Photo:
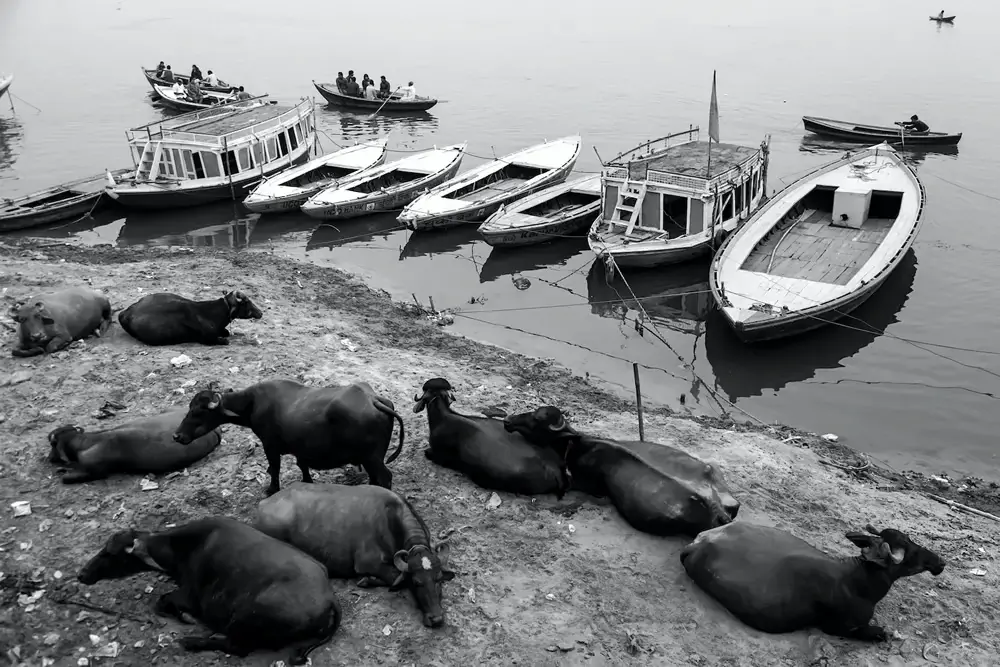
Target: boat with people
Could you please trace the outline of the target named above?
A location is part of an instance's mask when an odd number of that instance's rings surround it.
[[[417,96],[412,98],[406,98],[396,93],[391,93],[388,99],[369,99],[346,94],[340,91],[335,83],[318,83],[313,79],[312,84],[330,105],[354,110],[375,112],[380,109],[384,112],[414,112],[425,111],[435,106],[440,101],[435,98]]]
[[[698,126],[644,143],[609,160],[602,168],[603,210],[591,227],[588,239],[591,250],[611,267],[647,268],[686,261],[706,254],[748,218],[766,196],[766,181],[769,149],[765,140],[756,148],[734,144],[700,141]]]
[[[96,175],[75,180],[18,197],[0,199],[0,232],[26,229],[64,220],[89,213],[97,207],[108,183],[106,171]],[[127,175],[133,169],[121,169],[111,172],[112,177]]]
[[[315,158],[301,165],[287,169],[267,178],[257,185],[243,201],[243,205],[251,211],[262,213],[297,209],[313,195],[329,187],[337,187],[342,180],[383,164],[386,158],[389,134],[380,139],[343,148]]]
[[[302,211],[311,217],[320,218],[349,218],[402,208],[428,190],[454,177],[460,167],[467,144],[462,143],[418,152],[396,161],[355,174],[315,194],[302,205]]]
[[[924,188],[916,173],[891,145],[882,143],[843,157],[808,173],[772,197],[743,227],[729,238],[714,258],[709,275],[711,290],[727,322],[744,341],[766,340],[797,334],[831,323],[850,314],[881,286],[913,244],[921,225],[925,199]]]
[[[407,206],[397,219],[412,230],[436,229],[483,221],[503,205],[519,199],[548,186],[565,180],[574,167],[580,151],[582,141],[579,134],[537,144],[486,163],[453,178],[421,195]]]
[[[861,124],[811,116],[802,116],[802,122],[806,131],[819,135],[850,141],[871,143],[886,142],[903,146],[957,145],[962,137],[962,133],[927,132],[917,133],[908,131],[901,126],[893,127]]]
[[[4,75],[0,72],[0,98],[2,98],[7,92],[14,79],[14,74]]]
[[[186,86],[189,82],[190,76],[171,71],[173,80],[168,81],[157,75],[156,68],[150,69],[140,66],[147,81],[154,90],[159,86],[171,87],[175,81],[179,81],[181,84]],[[222,93],[227,93],[238,86],[231,85],[221,80],[215,86],[207,84],[203,78],[200,85],[203,91]]]
[[[600,210],[602,195],[600,174],[584,176],[553,185],[502,207],[477,228],[487,244],[495,247],[506,246],[519,246],[542,243],[577,233],[586,229]]]
[[[186,89],[182,92],[176,92],[172,87],[162,86],[154,86],[154,95],[156,99],[166,106],[179,111],[190,111],[210,108],[238,101],[237,93],[233,92],[220,93],[202,90],[201,100],[197,102],[193,101],[188,97]]]
[[[937,16],[930,16],[929,20],[935,21],[939,23],[949,23],[949,24],[953,23],[956,16],[954,15],[946,17],[942,15]]]
[[[191,206],[219,200],[242,200],[249,189],[268,176],[307,160],[316,138],[314,104],[310,98],[303,98],[293,106],[258,97],[156,121],[125,132],[136,170],[108,188],[108,194],[125,206],[147,208],[170,208]]]

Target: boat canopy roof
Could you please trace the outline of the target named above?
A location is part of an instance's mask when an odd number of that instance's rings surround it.
[[[758,154],[760,149],[725,143],[716,143],[711,145],[711,163],[709,168],[709,142],[695,140],[670,147],[648,158],[630,162],[628,166],[630,179],[645,179],[649,171],[709,180],[725,173],[737,167]]]

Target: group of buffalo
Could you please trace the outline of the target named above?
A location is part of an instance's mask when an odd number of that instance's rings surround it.
[[[224,423],[249,428],[261,441],[271,480],[251,526],[227,517],[205,518],[157,532],[130,530],[114,534],[77,576],[86,585],[148,571],[165,573],[179,588],[159,598],[155,610],[187,623],[196,619],[216,634],[181,638],[183,648],[245,655],[256,649],[293,648],[292,664],[304,664],[310,651],[330,640],[340,623],[341,610],[328,578],[358,578],[358,585],[410,589],[428,627],[443,625],[442,583],[455,577],[445,566],[449,543],[432,544],[429,528],[406,499],[393,491],[389,465],[402,453],[405,423],[391,402],[362,381],[342,387],[311,387],[284,379],[263,381],[238,391],[200,390],[187,406],[92,434],[70,424],[49,433],[50,461],[66,469],[62,483],[81,483],[118,473],[141,474],[177,471],[210,454],[219,444]],[[528,495],[552,494],[559,498],[571,490],[609,499],[633,528],[659,536],[691,536],[679,557],[690,578],[748,626],[776,634],[814,626],[839,637],[884,640],[884,629],[871,624],[875,606],[898,578],[928,571],[937,576],[945,568],[942,558],[893,529],[846,533],[861,553],[853,558],[835,558],[784,531],[735,519],[740,506],[715,467],[674,447],[643,441],[619,441],[575,431],[559,408],[547,406],[501,419],[463,415],[453,410],[454,391],[447,379],[433,378],[425,382],[412,410],[427,413],[429,428],[427,460],[462,473],[482,488]],[[148,294],[119,313],[118,320],[128,335],[147,345],[227,344],[232,319],[261,319],[262,311],[238,290],[215,300],[195,301],[169,293]],[[20,338],[12,354],[22,357],[54,352],[93,333],[106,333],[113,311],[105,295],[79,286],[38,296],[11,308]],[[362,466],[369,476],[369,485],[312,484],[311,470],[327,470],[348,465]],[[294,456],[303,480],[281,490],[279,477],[282,455]],[[386,459],[397,421],[400,435],[396,449]]]

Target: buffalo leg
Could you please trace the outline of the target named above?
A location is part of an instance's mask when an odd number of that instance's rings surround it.
[[[886,633],[884,629],[878,626],[872,625],[866,625],[850,628],[840,623],[831,623],[819,627],[826,633],[835,636],[851,639],[874,642],[886,641]]]
[[[180,589],[176,589],[159,597],[154,606],[154,612],[162,616],[166,616],[174,618],[183,623],[192,624],[196,623],[195,617],[197,614],[197,610],[190,602],[187,595]]]
[[[38,346],[30,348],[20,348],[16,347],[12,349],[12,356],[19,357],[28,357],[37,356],[45,353],[45,349]]]
[[[313,481],[309,468],[304,464],[300,462],[297,462],[298,466],[302,472],[302,481],[305,483],[313,483]]]
[[[72,341],[72,339],[61,336],[57,336],[48,342],[45,347],[45,351],[49,353],[53,353],[67,347]]]
[[[63,484],[74,484],[87,482],[108,477],[105,472],[94,470],[90,471],[86,470],[74,470],[68,472],[62,476],[61,480]]]
[[[268,463],[268,472],[270,476],[270,483],[267,490],[267,496],[272,495],[280,490],[280,483],[279,479],[280,475],[281,457],[280,453],[270,453],[265,447],[265,453]]]
[[[179,638],[178,643],[186,650],[191,652],[218,651],[222,652],[240,657],[244,657],[250,654],[251,649],[237,644],[227,637],[214,636],[208,636],[191,635]]]
[[[387,489],[391,489],[392,478],[392,474],[381,460],[376,460],[363,463],[363,466],[369,477],[369,484],[379,486]]]

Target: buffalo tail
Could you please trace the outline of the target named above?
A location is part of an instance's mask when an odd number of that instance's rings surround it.
[[[398,421],[400,431],[398,448],[385,460],[385,464],[389,464],[396,460],[402,451],[404,442],[404,424],[400,415],[394,410],[385,405],[376,398],[373,402],[376,408],[385,414],[389,415]]]
[[[293,665],[303,665],[307,663],[309,654],[324,645],[330,642],[340,625],[342,614],[341,608],[338,602],[334,599],[328,630],[320,639],[316,641],[299,648],[295,649],[290,657],[290,663]]]

